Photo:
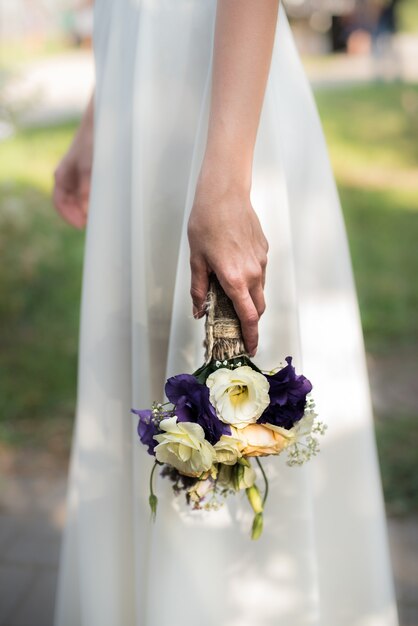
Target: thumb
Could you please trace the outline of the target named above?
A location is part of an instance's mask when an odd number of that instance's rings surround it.
[[[206,301],[209,284],[208,271],[206,264],[203,259],[191,258],[190,262],[191,270],[191,286],[190,293],[193,304],[193,316],[197,319],[201,318],[205,312],[205,301]]]

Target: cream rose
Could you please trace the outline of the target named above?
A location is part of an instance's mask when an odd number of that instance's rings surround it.
[[[176,416],[161,420],[160,427],[164,432],[153,437],[159,442],[155,449],[155,453],[156,459],[162,463],[166,463],[173,466],[182,474],[193,477],[197,477],[211,468],[216,459],[216,454],[214,448],[205,438],[204,430],[199,424],[188,422],[176,422]]]
[[[218,442],[214,446],[216,454],[216,458],[217,462],[227,465],[235,465],[237,461],[242,455],[241,451],[244,446],[241,440],[236,437],[227,435],[222,435]]]
[[[276,455],[289,445],[289,441],[281,432],[277,432],[276,427],[272,428],[267,424],[251,424],[242,429],[234,429],[234,434],[243,444],[242,454],[244,457],[259,456]],[[280,431],[285,430],[280,428]]]
[[[242,366],[234,369],[220,368],[208,376],[206,383],[210,391],[210,402],[214,406],[217,416],[222,422],[233,425],[236,429],[241,429],[252,423],[256,422],[270,402],[269,393],[269,384],[265,376],[248,366]]]

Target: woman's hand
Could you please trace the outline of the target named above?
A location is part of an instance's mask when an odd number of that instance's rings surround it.
[[[267,261],[268,243],[263,233],[257,216],[250,202],[249,191],[225,186],[216,181],[201,176],[197,187],[193,206],[188,223],[188,235],[190,247],[191,281],[191,294],[193,302],[193,315],[198,318],[204,314],[204,306],[208,290],[209,276],[212,271],[216,274],[223,289],[232,301],[241,324],[245,346],[250,355],[254,355],[258,344],[258,321],[265,308],[264,293],[265,273]]]
[[[93,97],[92,97],[68,151],[62,159],[54,173],[55,181],[53,193],[53,202],[59,214],[71,225],[80,229],[84,227],[87,220],[93,153]]]

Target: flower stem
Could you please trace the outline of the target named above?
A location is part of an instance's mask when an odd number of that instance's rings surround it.
[[[265,490],[263,500],[263,508],[267,499],[269,486],[268,480],[263,467],[260,460],[259,461],[259,457],[256,456],[255,458],[258,465],[261,471],[263,478],[265,486]]]
[[[150,488],[149,503],[151,510],[151,517],[152,521],[155,521],[158,501],[158,499],[153,490],[153,479],[156,467],[157,467],[158,463],[159,462],[155,461],[152,469],[150,475]]]

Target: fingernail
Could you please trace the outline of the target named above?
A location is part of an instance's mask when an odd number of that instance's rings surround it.
[[[198,316],[198,311],[197,307],[193,305],[193,315],[196,319]]]

